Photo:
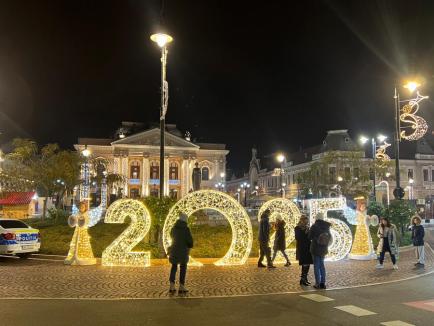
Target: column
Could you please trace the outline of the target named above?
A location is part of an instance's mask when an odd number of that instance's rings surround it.
[[[128,171],[128,157],[122,157],[121,164],[121,173],[125,176],[126,180],[123,186],[124,189],[123,190],[124,196],[128,196],[129,195],[128,188],[128,182],[129,178]]]
[[[164,175],[164,195],[167,196],[169,195],[169,159],[167,158],[165,158]]]
[[[143,158],[142,169],[142,196],[146,197],[149,196],[149,183],[150,169],[149,158],[145,157]]]

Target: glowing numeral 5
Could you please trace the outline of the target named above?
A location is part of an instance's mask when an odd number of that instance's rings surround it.
[[[102,252],[102,265],[107,266],[122,266],[145,267],[150,265],[150,252],[133,252],[131,251],[146,235],[150,229],[151,222],[150,215],[145,205],[140,201],[132,199],[121,199],[114,202],[108,209],[105,216],[105,223],[124,223],[128,216],[131,220],[131,224]]]

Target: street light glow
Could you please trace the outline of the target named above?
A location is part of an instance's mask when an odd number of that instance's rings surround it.
[[[173,41],[173,39],[170,35],[162,33],[158,33],[151,35],[150,39],[154,42],[157,43],[160,48],[164,47],[165,46]]]
[[[409,180],[409,184],[413,184],[414,183],[414,179],[410,178]]]
[[[88,149],[86,148],[82,151],[82,155],[85,157],[89,157],[91,153],[92,152]]]
[[[221,178],[224,178],[225,177],[225,173],[223,172],[221,172],[220,175]]]
[[[380,134],[377,138],[380,142],[384,142],[387,138],[387,136]]]
[[[343,178],[340,176],[338,176],[337,181],[339,182],[343,181]]]
[[[403,86],[403,87],[408,89],[410,92],[414,92],[420,85],[421,87],[421,84],[415,81],[409,81],[404,85]]]
[[[386,172],[385,176],[388,178],[389,176],[390,178],[391,173],[390,172]]]
[[[363,144],[367,143],[369,139],[367,137],[363,136],[360,137],[360,142]]]
[[[282,154],[278,154],[277,156],[277,160],[279,163],[283,163],[285,159],[285,156]]]

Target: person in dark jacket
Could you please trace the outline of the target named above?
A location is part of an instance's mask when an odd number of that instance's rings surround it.
[[[313,262],[312,256],[310,252],[311,241],[308,236],[309,234],[309,219],[303,214],[294,230],[295,234],[296,244],[296,258],[301,266],[301,270],[300,285],[308,286],[312,284],[308,280],[308,275],[310,266]]]
[[[275,237],[274,241],[273,250],[272,263],[275,259],[278,252],[279,252],[279,250],[286,260],[286,264],[283,266],[287,267],[291,265],[291,264],[287,255],[285,251],[286,247],[285,225],[285,223],[282,218],[280,214],[277,214],[276,218],[275,229]]]
[[[412,232],[412,238],[413,244],[416,248],[416,256],[418,260],[415,266],[420,267],[424,267],[424,228],[421,224],[422,220],[421,219],[418,215],[416,215],[412,217],[412,225],[413,223]]]
[[[269,246],[269,242],[270,236],[269,237],[270,229],[269,220],[270,210],[267,209],[262,213],[259,225],[259,231],[258,236],[260,252],[260,255],[258,263],[258,267],[266,267],[262,262],[265,256],[267,260],[267,268],[275,268],[272,263],[271,258],[271,250]]]
[[[310,251],[312,255],[313,259],[314,267],[315,283],[314,288],[319,289],[326,289],[326,272],[324,262],[325,257],[328,252],[328,246],[332,239],[330,229],[331,224],[325,221],[324,220],[324,214],[320,212],[315,216],[315,222],[310,229],[308,237],[311,241]]]
[[[187,268],[187,264],[189,260],[189,253],[191,248],[193,248],[193,241],[191,233],[189,228],[187,224],[188,216],[181,212],[179,217],[171,231],[172,246],[169,249],[169,261],[172,265],[169,279],[170,283],[170,287],[169,292],[172,293],[176,292],[175,285],[175,281],[177,270],[177,266],[180,265],[180,271],[179,284],[180,282],[178,293],[185,293],[189,291],[185,287],[185,281]]]

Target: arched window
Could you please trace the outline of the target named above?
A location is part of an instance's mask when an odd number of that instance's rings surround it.
[[[140,179],[140,163],[137,161],[132,161],[130,167],[130,178],[133,179]]]
[[[169,179],[172,180],[179,180],[178,169],[178,164],[175,162],[171,162],[169,168]]]
[[[204,181],[208,181],[209,179],[209,168],[207,167],[203,167],[202,170],[202,180]]]
[[[159,179],[159,163],[154,161],[150,163],[150,179]]]

